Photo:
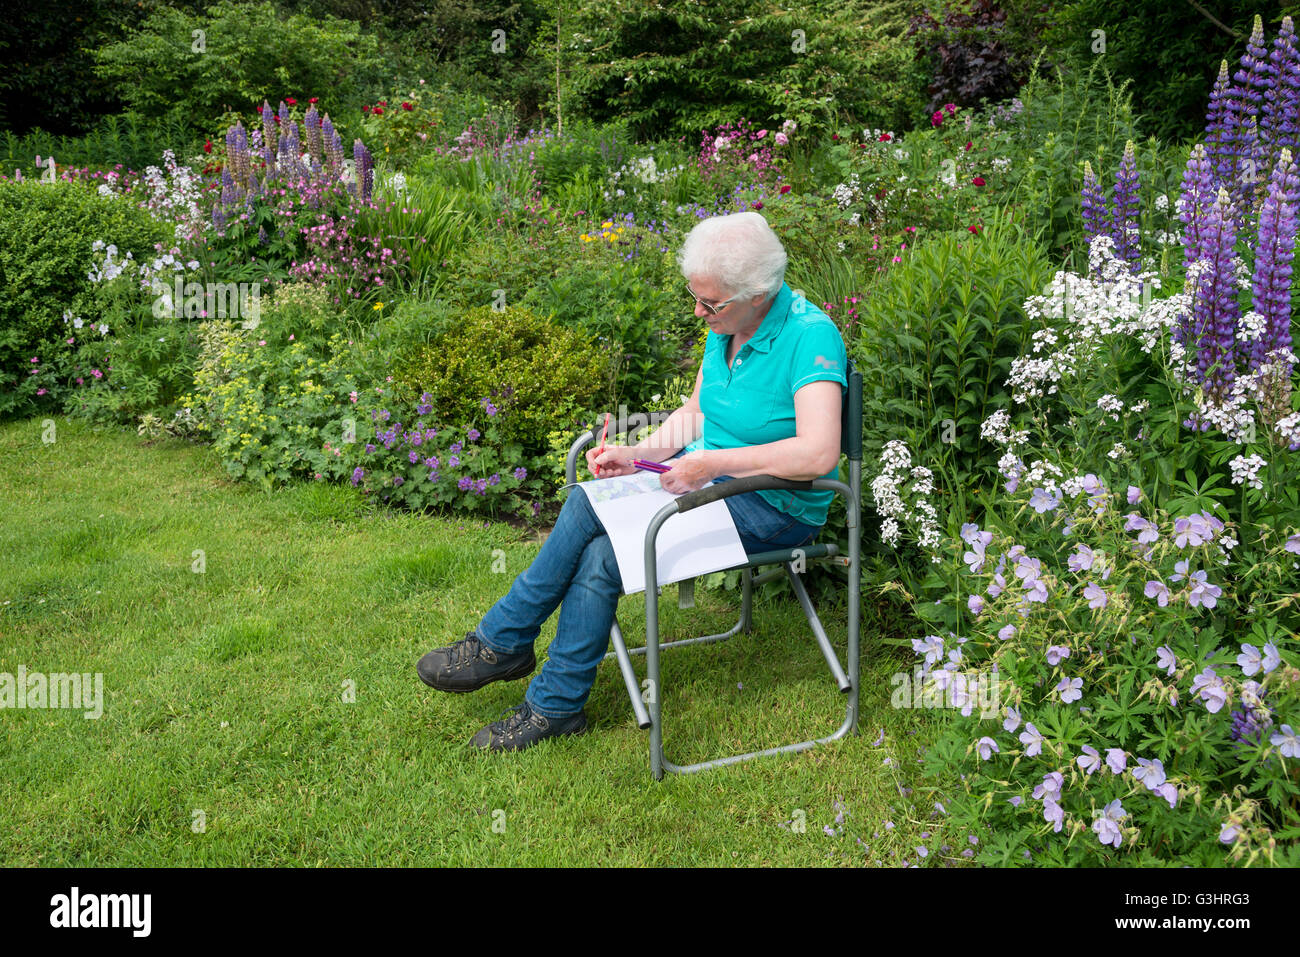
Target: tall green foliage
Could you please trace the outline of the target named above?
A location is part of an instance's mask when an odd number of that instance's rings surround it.
[[[96,50],[96,71],[134,111],[153,116],[170,116],[198,129],[230,110],[256,108],[266,99],[273,104],[286,97],[319,96],[319,111],[340,117],[346,107],[358,106],[367,95],[378,92],[389,62],[376,37],[347,21],[298,15],[283,17],[270,2],[253,3],[224,0],[209,7],[202,16],[191,16],[166,6],[156,9],[133,36]]]
[[[1117,78],[1131,80],[1134,107],[1141,116],[1144,133],[1175,142],[1199,135],[1205,124],[1205,108],[1221,58],[1235,65],[1244,51],[1256,13],[1263,17],[1266,33],[1272,37],[1285,14],[1300,18],[1300,4],[1293,2],[1272,5],[1253,0],[1221,0],[1212,4],[1171,3],[1166,0],[1072,0],[1057,5],[1053,23],[1042,38],[1060,56],[1062,63],[1081,70],[1100,59]]]
[[[625,116],[637,134],[698,136],[700,131],[743,116],[760,123],[792,117],[803,126],[831,126],[836,118],[851,116],[874,125],[902,128],[919,114],[922,104],[923,67],[915,62],[911,45],[902,40],[907,16],[919,11],[920,4],[899,0],[886,4],[869,4],[856,0],[842,4],[799,3],[785,9],[772,2],[753,4],[740,0],[654,4],[625,0],[602,0],[584,4],[573,20],[575,66],[573,81],[574,102],[595,119]]]
[[[996,460],[980,437],[980,425],[1000,404],[1012,360],[1027,350],[1034,327],[1023,311],[1024,299],[1039,294],[1054,272],[1044,249],[1016,222],[1004,219],[993,222],[979,235],[958,231],[936,235],[909,253],[867,295],[859,307],[861,335],[850,344],[851,355],[864,375],[864,455],[872,462],[888,441],[902,438],[917,454],[917,463],[934,469],[936,489],[952,498],[954,514],[965,514],[964,502],[972,488],[995,480]]]

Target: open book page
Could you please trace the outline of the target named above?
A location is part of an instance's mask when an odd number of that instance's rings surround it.
[[[658,510],[679,496],[663,490],[657,473],[639,472],[633,475],[587,481],[577,484],[588,496],[596,514],[609,534],[621,575],[625,594],[632,594],[645,589],[644,545],[647,528]],[[657,580],[661,584],[674,582],[743,564],[747,559],[729,510],[724,501],[716,501],[670,518],[661,526],[656,541]]]

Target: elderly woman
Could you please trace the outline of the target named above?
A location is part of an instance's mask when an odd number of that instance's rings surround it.
[[[660,483],[669,493],[688,493],[716,480],[763,474],[794,480],[835,477],[840,451],[840,413],[847,363],[844,342],[830,319],[783,283],[788,258],[779,240],[758,212],[746,212],[702,220],[687,237],[678,257],[697,316],[709,326],[704,355],[692,396],[655,431],[637,445],[589,449],[586,462],[600,479],[634,473],[633,459],[672,460]],[[559,605],[559,619],[547,662],[528,686],[524,702],[476,734],[471,744],[492,751],[525,749],[546,738],[584,732],[587,722],[583,709],[606,649],[622,582],[610,541],[584,493],[570,492],[552,532],[530,566],[463,640],[427,653],[416,667],[423,682],[442,691],[470,692],[492,682],[527,677],[536,669],[534,646],[542,625]],[[747,554],[809,543],[826,519],[831,491],[759,491],[725,498]]]

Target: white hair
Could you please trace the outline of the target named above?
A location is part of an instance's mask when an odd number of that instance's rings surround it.
[[[780,241],[762,216],[754,210],[705,218],[691,230],[678,253],[678,260],[683,275],[688,279],[697,276],[705,276],[716,280],[728,294],[747,298],[761,294],[773,299],[781,290],[788,261],[787,255]]]

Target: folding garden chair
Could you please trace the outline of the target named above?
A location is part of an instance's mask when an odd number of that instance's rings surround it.
[[[805,750],[856,733],[859,700],[860,510],[862,455],[862,375],[850,364],[841,414],[841,450],[848,456],[849,484],[829,479],[792,481],[765,475],[732,479],[681,496],[663,507],[651,520],[645,539],[646,605],[646,646],[628,650],[616,619],[610,631],[613,650],[605,656],[617,659],[639,728],[650,730],[650,758],[653,777],[660,781],[666,772],[689,773],[767,755]],[[662,716],[663,689],[659,653],[664,648],[721,641],[751,630],[752,588],[782,574],[786,575],[839,690],[848,696],[844,720],[836,732],[824,737],[683,766],[672,763],[664,756]],[[747,562],[727,570],[741,570],[741,615],[735,626],[723,633],[660,643],[655,543],[660,528],[670,517],[720,499],[760,489],[803,490],[829,489],[843,498],[847,514],[848,556],[842,556],[836,543],[812,544],[750,555]],[[848,667],[843,669],[795,568],[814,560],[833,562],[848,567]],[[593,427],[580,435],[570,448],[566,461],[567,481],[575,483],[577,458],[597,434]],[[642,653],[646,654],[649,693],[644,701],[630,657]],[[679,583],[679,602],[683,608],[693,605],[692,580]],[[663,414],[631,417],[653,422]],[[777,566],[756,574],[761,566]]]

